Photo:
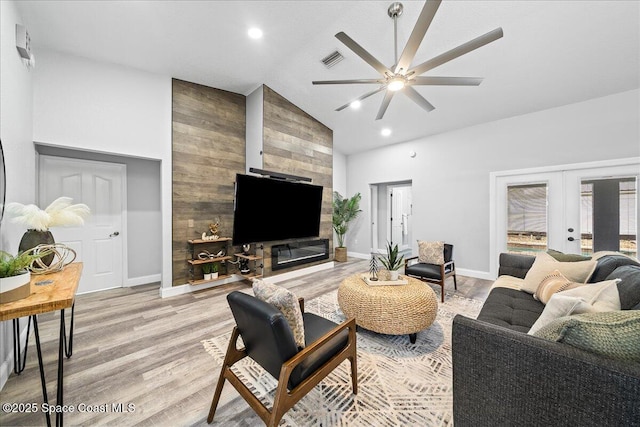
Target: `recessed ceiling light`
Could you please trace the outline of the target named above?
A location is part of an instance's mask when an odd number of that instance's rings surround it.
[[[385,128],[381,130],[381,135],[386,136],[392,135],[391,134],[391,129],[387,128]]]
[[[262,30],[258,28],[254,27],[249,29],[248,32],[249,37],[253,39],[258,39],[262,38],[263,34]]]
[[[359,109],[361,106],[361,102],[358,100],[351,102],[350,107],[353,109]]]

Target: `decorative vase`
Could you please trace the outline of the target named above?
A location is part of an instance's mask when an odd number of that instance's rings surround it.
[[[215,280],[218,279],[219,273],[217,272],[213,272],[215,273],[211,273],[211,280]]]
[[[15,301],[30,296],[30,284],[31,274],[28,270],[27,272],[19,275],[2,278],[0,278],[0,303],[6,303]]]
[[[399,271],[397,270],[391,270],[390,272],[389,270],[390,279],[391,281],[395,281],[399,279]]]
[[[336,247],[334,250],[334,257],[335,261],[340,262],[346,262],[347,260],[347,248],[345,247]]]
[[[204,280],[212,280],[212,274],[210,273],[205,273],[204,276]]]
[[[52,234],[49,230],[45,231],[41,231],[33,229],[28,229],[24,234],[19,244],[19,252],[23,252],[31,249],[41,244],[55,244],[54,238]],[[46,256],[42,258],[43,263],[49,266],[54,258],[54,254]]]

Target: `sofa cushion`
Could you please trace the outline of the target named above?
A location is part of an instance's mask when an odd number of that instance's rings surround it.
[[[560,292],[580,286],[585,286],[586,284],[574,282],[571,281],[562,275],[559,270],[554,270],[554,272],[544,278],[540,283],[534,295],[535,299],[540,301],[544,304],[547,304],[550,299],[555,293]]]
[[[486,300],[477,319],[486,322],[520,332],[526,333],[536,321],[544,309],[544,304],[535,300],[531,294],[513,289],[497,287],[492,290]]]
[[[577,254],[567,254],[560,251],[554,250],[549,248],[546,252],[558,261],[565,262],[569,262],[586,261],[591,259],[591,257]]]
[[[594,313],[587,313],[559,318],[537,331],[534,335],[541,338],[564,343],[587,351],[620,360],[640,362],[640,311],[632,310],[617,311]]]
[[[607,277],[608,280],[613,279],[620,279],[617,285],[620,299],[621,309],[626,310],[640,310],[640,266],[630,265],[625,265],[617,268],[611,273]]]
[[[564,291],[554,294],[539,317],[533,325],[528,333],[533,334],[540,329],[558,318],[575,314],[620,310],[620,300],[616,284],[618,280],[611,280],[593,284],[587,285]]]
[[[428,264],[420,262],[420,263],[413,264],[405,268],[405,274],[419,277],[432,279],[437,280],[441,280],[441,274],[440,265]],[[445,274],[451,272],[451,266],[450,264],[445,267]]]
[[[559,270],[563,275],[573,282],[584,283],[590,278],[596,266],[596,261],[560,262],[556,260],[548,254],[544,252],[539,252],[532,266],[525,276],[522,290],[533,295],[541,281],[555,270]]]
[[[597,265],[589,281],[591,283],[599,282],[607,279],[612,272],[621,266],[630,265],[640,266],[640,263],[631,258],[621,254],[606,252],[599,252],[594,255],[593,259],[597,260]]]

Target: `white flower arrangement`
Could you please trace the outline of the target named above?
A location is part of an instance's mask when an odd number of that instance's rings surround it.
[[[85,204],[72,204],[73,199],[69,197],[60,197],[52,202],[46,209],[42,210],[33,204],[25,205],[16,202],[10,203],[5,206],[7,214],[12,217],[12,222],[25,225],[29,229],[34,229],[40,231],[47,231],[50,227],[67,226],[80,226],[84,224],[84,220],[90,213],[90,208]]]

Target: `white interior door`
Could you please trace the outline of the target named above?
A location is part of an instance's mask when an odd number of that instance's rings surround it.
[[[390,206],[390,241],[394,244],[398,244],[400,250],[405,250],[409,248],[410,244],[410,238],[411,224],[410,220],[411,214],[411,186],[394,186],[389,188],[389,195],[390,201],[388,205]]]
[[[126,165],[48,156],[39,156],[39,202],[42,207],[46,206],[58,197],[65,196],[73,198],[73,203],[85,203],[91,208],[91,214],[82,227],[58,227],[51,230],[57,243],[62,243],[74,249],[77,253],[77,260],[84,263],[83,272],[78,291],[80,293],[96,291],[123,286],[123,274],[126,257],[124,239],[124,206],[126,171]]]

